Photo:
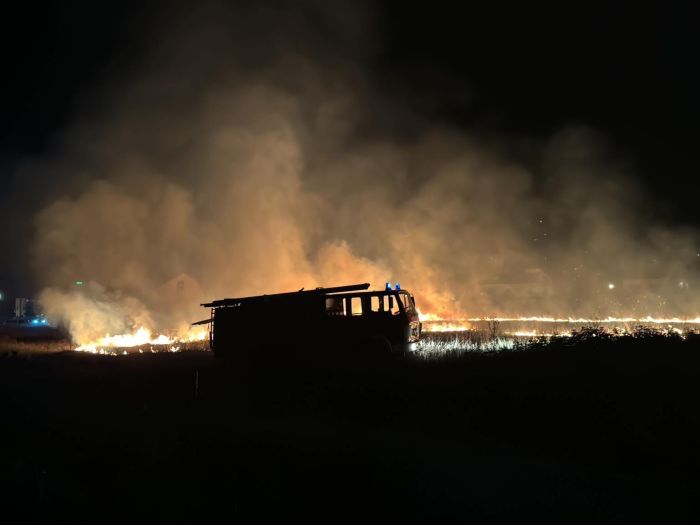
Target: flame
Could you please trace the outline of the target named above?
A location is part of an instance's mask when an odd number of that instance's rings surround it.
[[[459,319],[443,319],[434,314],[428,313],[424,314],[419,312],[420,319],[423,323],[423,332],[456,332],[467,331],[475,329],[475,324],[496,323],[529,324],[535,323],[548,324],[589,325],[610,325],[614,328],[625,330],[627,325],[651,325],[662,326],[679,333],[683,331],[673,325],[700,325],[700,317],[685,318],[673,317],[621,317],[589,318],[561,317],[534,316],[512,317],[479,317]],[[504,329],[501,334],[519,337],[532,336],[570,335],[570,331],[559,332],[555,331],[544,331],[525,329],[514,331],[508,331]]]
[[[470,330],[472,326],[471,324],[465,321],[455,320],[457,321],[441,320],[433,320],[429,321],[421,321],[424,323],[423,327],[423,331],[428,332],[457,332]]]
[[[201,341],[207,338],[207,331],[200,329],[191,329],[185,334],[172,338],[162,334],[158,335],[153,335],[149,328],[141,327],[134,332],[130,334],[107,335],[94,341],[78,346],[74,351],[106,355],[117,355],[115,350],[129,348],[147,346],[162,346],[171,345],[168,351],[177,352],[180,350],[180,346],[172,346],[181,343]],[[143,349],[139,348],[139,353],[143,353]],[[128,354],[125,349],[122,354]],[[151,347],[151,352],[156,351]]]
[[[418,307],[417,310],[419,317],[420,322],[440,321],[444,320],[439,316],[435,314],[431,313],[425,313],[427,314],[422,313],[420,309]]]
[[[500,335],[511,337],[570,337],[572,333],[571,329],[561,331],[557,329],[548,329],[544,326],[534,327],[522,326],[528,323],[582,325],[607,325],[621,333],[626,333],[629,325],[656,325],[668,331],[683,334],[684,330],[673,325],[700,325],[700,317],[687,318],[669,317],[619,317],[587,318],[534,316],[512,317],[478,317],[458,319],[445,319],[434,313],[423,313],[418,310],[424,333],[459,332],[484,329],[484,323],[512,323],[521,326],[513,326],[510,331],[506,326],[499,330]],[[180,352],[183,344],[203,341],[207,338],[208,330],[199,328],[190,328],[186,333],[172,337],[162,334],[155,335],[151,330],[145,327],[141,327],[129,334],[107,335],[77,347],[74,351],[105,355],[128,355],[127,348],[138,347],[138,352],[142,354],[146,350],[142,347],[150,346],[150,352],[155,353],[161,351]]]
[[[606,324],[613,323],[637,323],[660,324],[700,324],[700,317],[682,319],[677,317],[671,318],[657,318],[649,316],[639,318],[627,317],[586,318],[576,318],[570,317],[562,318],[533,316],[534,317],[500,317],[470,318],[465,320],[473,322],[486,322],[490,321],[503,322],[532,322],[555,323],[566,323],[589,324],[602,323]]]

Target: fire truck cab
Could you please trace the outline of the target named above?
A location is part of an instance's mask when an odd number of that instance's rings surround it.
[[[333,351],[333,347],[346,346],[351,350],[357,347],[368,348],[385,353],[404,353],[413,351],[421,336],[421,325],[413,296],[398,285],[392,287],[388,282],[384,290],[369,291],[369,283],[363,284],[306,290],[295,292],[218,300],[201,305],[211,309],[211,318],[194,324],[210,323],[210,347],[217,356],[231,356],[244,354],[255,348],[276,346],[279,350],[312,347],[325,351]]]

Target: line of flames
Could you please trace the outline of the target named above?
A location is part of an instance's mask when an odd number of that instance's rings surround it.
[[[480,317],[460,319],[444,319],[433,314],[421,314],[420,318],[423,323],[423,331],[427,333],[450,332],[460,332],[472,330],[477,323],[530,323],[588,325],[604,324],[623,325],[637,324],[642,325],[700,325],[700,317],[684,319],[676,317],[668,318],[643,317],[639,318],[627,317],[609,317],[597,319],[589,318],[529,316],[519,317]],[[206,340],[208,333],[206,329],[191,329],[182,336],[171,337],[161,334],[155,335],[148,328],[142,327],[129,334],[108,335],[77,347],[74,351],[98,354],[117,355],[116,349],[125,355],[127,351],[123,349],[139,347],[139,352],[143,353],[143,347],[150,347],[151,352],[165,351],[178,352],[181,344]],[[572,335],[570,330],[558,331],[519,330],[512,331],[503,330],[502,335],[517,337],[544,337],[556,335],[564,337]],[[671,329],[679,331],[676,327]]]
[[[198,330],[192,329],[182,336],[170,337],[162,334],[158,335],[154,335],[148,328],[142,327],[130,334],[107,335],[94,341],[78,346],[74,351],[98,354],[103,354],[116,355],[116,349],[124,350],[122,353],[126,354],[125,348],[143,347],[150,346],[152,352],[157,351],[151,347],[163,348],[167,346],[167,351],[176,352],[180,351],[180,344],[206,340],[208,331],[200,329]],[[138,350],[142,353],[143,349]]]
[[[533,323],[575,325],[612,325],[616,328],[624,328],[630,325],[650,325],[671,327],[675,325],[700,325],[700,317],[689,318],[669,317],[619,317],[589,318],[529,316],[519,317],[480,317],[460,319],[443,319],[432,314],[421,314],[420,318],[423,323],[423,332],[456,332],[472,330],[476,324],[495,323]],[[503,331],[502,334],[522,337],[556,335],[564,336],[571,335],[571,331],[555,332],[550,333],[533,330],[522,330],[520,331]]]

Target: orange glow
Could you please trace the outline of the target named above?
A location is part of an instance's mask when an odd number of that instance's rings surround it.
[[[181,336],[171,337],[164,335],[153,335],[151,331],[145,327],[141,327],[130,334],[106,335],[106,336],[77,347],[74,351],[106,355],[117,355],[115,350],[120,349],[147,346],[152,346],[162,347],[169,346],[168,350],[172,352],[176,352],[180,350],[179,343],[183,343],[201,341],[205,340],[207,336],[207,331],[202,329],[191,329]],[[144,353],[140,348],[138,353]],[[124,350],[123,354],[128,353]],[[154,351],[152,347],[150,351]]]
[[[652,326],[671,329],[676,332],[684,332],[676,325],[700,325],[700,317],[687,318],[669,317],[621,317],[587,318],[535,316],[511,317],[482,317],[458,319],[442,319],[438,316],[428,313],[419,315],[423,324],[423,331],[427,333],[436,332],[456,332],[472,330],[489,330],[489,324],[504,323],[498,330],[500,334],[521,337],[529,336],[536,337],[556,335],[565,336],[570,335],[571,329],[580,326],[602,325],[612,329],[627,330],[630,325]],[[556,327],[550,325],[569,325],[567,329],[562,331],[551,329]],[[517,326],[517,330],[509,331],[508,326]]]

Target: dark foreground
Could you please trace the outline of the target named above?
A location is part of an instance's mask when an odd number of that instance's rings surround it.
[[[573,345],[430,362],[377,363],[318,369],[296,369],[290,365],[250,372],[201,352],[107,357],[68,353],[30,358],[7,358],[0,363],[0,388],[3,410],[0,499],[5,517],[14,512],[25,520],[126,518],[132,521],[192,521],[217,516],[217,522],[310,515],[331,521],[385,517],[406,522],[446,520],[481,523],[519,522],[604,523],[696,522],[700,505],[700,416],[700,344],[664,338],[612,342],[589,340]]]

